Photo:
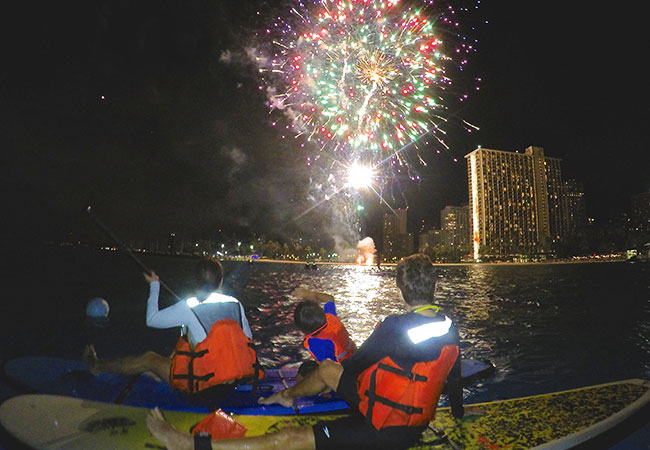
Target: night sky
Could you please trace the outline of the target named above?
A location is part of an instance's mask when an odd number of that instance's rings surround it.
[[[254,31],[266,22],[265,13],[282,2],[254,0],[168,1],[83,1],[60,2],[26,1],[6,16],[0,98],[6,216],[12,231],[5,236],[36,239],[61,239],[88,226],[83,207],[91,203],[100,218],[126,239],[162,238],[172,231],[189,236],[213,237],[219,228],[225,233],[255,232],[272,235],[322,232],[324,211],[316,209],[299,221],[292,220],[310,204],[305,197],[309,174],[303,160],[309,149],[300,149],[292,138],[282,139],[283,129],[272,125],[253,65],[245,63],[242,48],[253,43]],[[440,208],[467,202],[466,164],[463,156],[479,146],[517,152],[531,145],[544,147],[547,156],[563,158],[563,175],[585,182],[588,215],[603,221],[626,209],[630,195],[650,189],[650,178],[642,140],[647,131],[647,75],[643,69],[647,46],[639,13],[588,5],[574,10],[557,3],[485,0],[476,14],[478,51],[469,62],[468,75],[482,78],[481,90],[449,112],[480,127],[480,131],[469,134],[451,129],[447,139],[451,150],[440,153],[422,151],[429,166],[420,169],[421,184],[401,186],[408,202],[412,229],[423,219],[437,225]],[[381,211],[376,199],[369,198],[369,211]]]

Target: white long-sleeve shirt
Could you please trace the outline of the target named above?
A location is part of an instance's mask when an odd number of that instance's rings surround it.
[[[180,301],[173,305],[159,311],[159,301],[160,283],[154,280],[150,285],[150,291],[148,301],[147,299],[146,323],[149,327],[162,329],[183,326],[189,335],[191,342],[195,345],[204,340],[207,335],[202,325],[192,310],[190,305],[196,305],[196,299],[189,299],[186,301]],[[233,297],[228,297],[239,304],[242,328],[246,336],[252,339],[252,333],[243,308],[240,302]]]

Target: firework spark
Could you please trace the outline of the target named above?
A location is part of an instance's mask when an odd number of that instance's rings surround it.
[[[273,46],[273,54],[258,58],[266,63],[261,69],[271,95],[270,107],[283,110],[298,135],[319,143],[319,148],[327,151],[340,162],[362,161],[374,167],[382,165],[409,165],[401,150],[428,134],[443,145],[445,114],[449,98],[454,92],[450,69],[461,69],[467,61],[466,54],[475,50],[473,46],[458,42],[456,12],[450,7],[438,12],[432,5],[433,1],[379,0],[297,0],[292,2],[289,16],[277,18],[275,26],[267,31]]]

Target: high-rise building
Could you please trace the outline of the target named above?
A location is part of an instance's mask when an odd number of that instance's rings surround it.
[[[575,236],[586,227],[588,219],[586,213],[585,197],[583,184],[575,179],[566,179],[562,185],[562,201],[565,214],[566,223],[565,227],[566,231],[566,237],[570,237]]]
[[[461,206],[446,206],[441,212],[441,217],[440,221],[443,238],[443,245],[450,249],[455,249],[461,251],[469,251],[469,239],[470,235],[469,228],[469,205]]]
[[[413,235],[407,232],[407,209],[400,208],[388,213],[384,214],[383,219],[383,253],[386,260],[392,260],[408,255],[413,252]]]
[[[562,187],[560,159],[545,157],[542,147],[528,147],[524,153],[519,153],[479,148],[465,156],[468,162],[469,206],[470,234],[474,259],[486,257],[503,258],[531,257],[550,253],[554,242],[558,242],[565,233],[566,223],[561,202],[562,196]]]
[[[442,230],[438,229],[432,229],[419,234],[418,252],[423,253],[430,253],[433,248],[444,245],[442,237]]]

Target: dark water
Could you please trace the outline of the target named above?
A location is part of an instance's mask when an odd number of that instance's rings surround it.
[[[540,393],[629,378],[650,378],[650,263],[602,263],[592,264],[497,266],[480,265],[440,266],[436,303],[459,324],[464,357],[491,360],[497,367],[496,375],[465,392],[469,401],[482,401]],[[1,313],[2,360],[21,355],[47,355],[79,358],[86,342],[94,343],[100,356],[109,357],[152,350],[169,355],[177,336],[177,330],[158,330],[146,328],[144,319],[148,287],[142,278],[140,269],[123,254],[76,248],[48,247],[18,258],[5,272],[8,276]],[[271,366],[295,363],[308,356],[301,348],[301,337],[291,321],[295,302],[287,296],[296,286],[303,285],[335,295],[338,312],[358,345],[368,336],[380,317],[404,311],[397,294],[392,266],[380,272],[374,267],[323,265],[317,270],[307,270],[300,264],[226,262],[227,281],[225,289],[240,299],[245,306],[264,363]],[[145,256],[142,261],[158,272],[165,282],[181,296],[188,289],[184,281],[190,277],[195,261],[188,258]],[[85,304],[93,297],[103,297],[111,304],[110,323],[104,328],[93,327],[85,319]],[[163,292],[161,305],[171,304],[173,297]]]

